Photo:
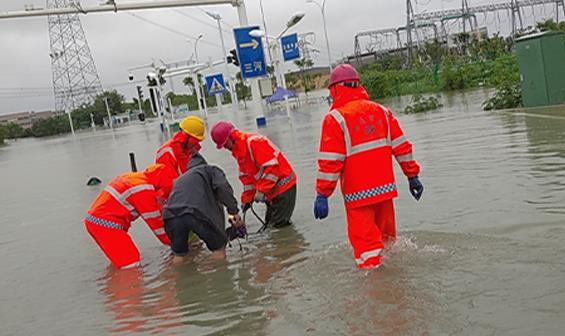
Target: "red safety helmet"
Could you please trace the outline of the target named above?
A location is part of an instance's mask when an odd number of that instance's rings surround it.
[[[214,124],[211,130],[211,135],[212,139],[216,145],[217,149],[223,149],[228,139],[235,127],[231,122],[221,120]]]
[[[344,82],[359,82],[360,78],[358,73],[352,65],[348,64],[340,64],[331,72],[329,84],[328,88],[330,88],[336,84]]]

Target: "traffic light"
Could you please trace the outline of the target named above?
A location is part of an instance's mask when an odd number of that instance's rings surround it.
[[[158,74],[157,72],[158,80],[160,85],[165,85],[166,83],[166,78],[165,80],[164,76],[167,70],[167,68],[163,67],[162,67],[158,69]]]
[[[229,64],[230,63],[239,68],[240,64],[236,49],[232,49],[231,51],[230,49],[230,54],[227,58]]]
[[[138,96],[140,101],[143,101],[143,95],[142,86],[137,86],[137,90]]]
[[[154,73],[149,73],[151,74],[148,74],[146,78],[147,78],[147,84],[149,87],[153,87],[158,86],[157,77]]]

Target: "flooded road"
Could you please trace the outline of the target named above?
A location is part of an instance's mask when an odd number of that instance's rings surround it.
[[[151,163],[160,141],[157,123],[54,139],[16,141],[0,148],[0,335],[116,334],[225,335],[558,335],[565,327],[565,123],[565,108],[504,112],[483,112],[479,106],[487,94],[481,91],[443,96],[444,109],[420,115],[396,114],[415,148],[415,156],[423,167],[421,179],[426,188],[422,201],[417,204],[410,196],[406,179],[396,169],[400,195],[396,202],[399,241],[388,248],[382,271],[357,271],[347,241],[342,199],[338,192],[330,199],[330,217],[322,222],[314,221],[312,213],[319,127],[327,106],[310,106],[293,113],[291,123],[284,117],[275,117],[260,132],[269,136],[286,154],[298,173],[298,198],[293,227],[250,237],[240,248],[235,240],[225,262],[211,262],[206,251],[196,253],[190,262],[170,266],[168,251],[155,239],[142,221],[134,223],[130,232],[141,251],[143,266],[140,270],[117,271],[112,268],[85,231],[81,222],[86,210],[102,187],[86,188],[88,177],[98,175],[104,182],[129,169],[128,151],[136,151],[139,167]],[[210,162],[223,167],[237,192],[241,190],[234,161],[227,152],[218,152],[207,139],[202,152]],[[243,130],[255,130],[252,112],[226,113]],[[258,221],[248,217],[249,230],[260,228]],[[396,110],[404,104],[400,99],[386,102]],[[221,116],[212,114],[210,124]]]

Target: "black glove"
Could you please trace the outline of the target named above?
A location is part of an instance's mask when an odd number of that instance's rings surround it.
[[[245,238],[247,235],[247,231],[245,225],[243,225],[237,228],[233,227],[235,226],[230,226],[230,227],[226,229],[226,233],[230,241],[231,241],[237,238]]]
[[[413,197],[418,201],[419,201],[423,193],[424,189],[424,187],[417,176],[409,179],[409,183],[410,191]]]
[[[246,203],[242,205],[242,212],[245,212],[251,208],[252,204],[253,203]]]

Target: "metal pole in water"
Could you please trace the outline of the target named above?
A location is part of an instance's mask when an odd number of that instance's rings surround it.
[[[138,172],[135,156],[135,153],[132,151],[130,151],[129,154],[131,168],[132,172]]]

